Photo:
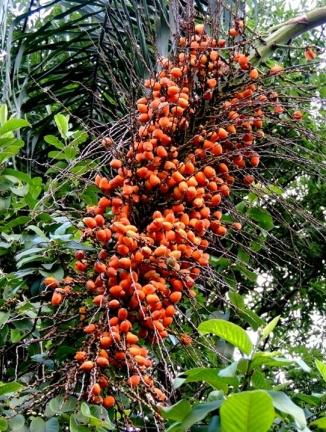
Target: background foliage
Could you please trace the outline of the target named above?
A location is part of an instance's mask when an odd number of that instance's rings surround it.
[[[174,9],[166,2],[158,0],[140,2],[112,1],[5,1],[0,5],[1,41],[0,77],[2,100],[0,111],[0,229],[1,291],[0,334],[2,383],[0,387],[1,411],[0,430],[54,432],[68,425],[71,431],[95,430],[99,432],[112,429],[119,419],[111,412],[56,395],[56,385],[48,393],[50,401],[43,399],[42,384],[36,391],[31,385],[49,375],[57,376],[59,388],[62,383],[57,371],[75,350],[63,343],[55,329],[61,318],[51,314],[48,294],[41,282],[47,274],[62,277],[75,249],[81,249],[79,228],[82,210],[96,201],[99,192],[92,182],[95,173],[106,168],[107,152],[99,144],[102,137],[116,133],[121,137],[127,123],[129,110],[142,90],[142,81],[153,69],[157,53],[166,54],[173,46],[173,33],[178,31],[181,4],[174,2]],[[326,202],[323,163],[325,159],[325,126],[324,121],[325,74],[319,64],[305,62],[301,47],[311,46],[324,47],[324,29],[320,27],[297,38],[287,47],[276,48],[267,63],[279,62],[294,70],[280,85],[289,97],[299,100],[305,115],[301,132],[276,126],[279,139],[278,146],[265,148],[259,186],[244,197],[244,190],[235,193],[233,210],[246,224],[241,236],[228,238],[223,244],[224,256],[212,253],[211,263],[215,271],[200,287],[197,301],[184,305],[175,337],[171,336],[169,351],[173,367],[179,375],[171,389],[171,407],[161,412],[169,431],[241,431],[283,431],[325,429],[325,371],[323,337],[325,333],[325,241],[324,222]],[[286,8],[283,1],[252,1],[245,4],[248,26],[268,35],[271,27],[303,11],[304,7]],[[235,411],[249,417],[248,428],[227,423]],[[190,333],[197,342],[185,348],[176,337],[181,333]],[[197,1],[195,6],[199,16],[212,6],[212,2]],[[157,430],[138,416],[131,420],[143,430]],[[239,325],[231,331],[221,326],[221,319]],[[244,3],[226,2],[229,7],[244,12]],[[67,322],[67,334],[79,321],[73,315]],[[228,30],[230,14],[225,7],[222,25]],[[167,366],[160,362],[158,368],[164,382]],[[230,388],[232,396],[223,404],[223,392]],[[302,75],[295,72],[299,63],[304,65]],[[251,342],[243,329],[247,329],[256,343]],[[277,327],[265,327],[270,321]]]

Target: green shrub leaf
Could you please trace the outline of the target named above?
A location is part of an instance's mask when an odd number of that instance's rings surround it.
[[[268,393],[272,398],[273,404],[276,409],[282,412],[290,415],[295,421],[299,428],[304,429],[306,426],[306,420],[305,416],[304,411],[291,400],[285,393],[276,391],[269,391]]]
[[[273,331],[276,326],[277,325],[280,318],[280,316],[278,316],[276,317],[266,325],[262,331],[262,338],[264,339],[268,337]]]
[[[191,411],[191,406],[189,402],[185,400],[180,400],[180,401],[173,405],[169,407],[161,409],[161,414],[164,418],[177,421],[182,421],[187,414]]]
[[[248,217],[255,221],[260,227],[268,231],[272,229],[274,227],[273,220],[273,219],[270,213],[266,210],[261,208],[255,207],[249,209],[247,213]]]
[[[326,383],[326,364],[322,362],[319,360],[315,360],[315,363],[317,368],[320,373],[320,374]]]
[[[272,425],[275,415],[272,399],[266,392],[259,390],[255,391],[248,391],[233,395],[226,399],[220,409],[221,421],[221,432],[267,432]]]
[[[248,355],[249,355],[253,347],[252,343],[247,333],[242,328],[235,324],[224,320],[214,319],[202,322],[198,327],[198,331],[203,334],[211,333],[216,335],[230,343],[238,348],[243,352]]]

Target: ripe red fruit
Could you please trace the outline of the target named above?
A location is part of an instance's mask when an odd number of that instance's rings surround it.
[[[74,358],[75,358],[76,361],[81,362],[85,361],[87,358],[87,353],[84,351],[77,351]]]
[[[304,51],[304,55],[307,61],[311,61],[315,59],[317,55],[315,51],[311,48],[310,47],[308,48]]]
[[[257,69],[252,69],[249,73],[249,75],[250,79],[255,80],[259,77],[259,73],[258,73]]]
[[[276,75],[281,73],[284,69],[282,66],[278,65],[274,65],[270,70],[270,74],[272,75]]]
[[[105,301],[105,297],[102,293],[101,295],[97,295],[93,300],[93,304],[97,305],[98,306],[103,306]]]
[[[103,273],[105,272],[107,267],[106,266],[105,264],[98,261],[97,261],[94,266],[94,271],[98,273]]]
[[[104,209],[108,208],[111,204],[111,202],[108,198],[104,197],[103,197],[99,199],[98,205],[99,207]]]
[[[173,292],[170,296],[170,299],[172,303],[176,303],[180,302],[180,301],[182,297],[182,293],[178,291],[175,291],[177,292]]]
[[[133,375],[131,376],[130,376],[128,380],[128,384],[133,388],[137,387],[139,384],[141,379],[139,375]]]
[[[292,114],[292,118],[297,121],[298,121],[302,120],[303,116],[302,112],[300,111],[296,111]]]
[[[185,334],[181,334],[180,337],[180,341],[183,345],[187,346],[192,344],[193,340],[192,339],[189,335]]]
[[[254,179],[255,178],[251,175],[247,175],[245,176],[244,176],[243,180],[244,184],[249,185],[253,183]]]
[[[76,271],[77,270],[83,272],[85,272],[86,271],[88,266],[87,265],[87,264],[81,261],[77,261],[75,264]]]
[[[109,360],[107,358],[103,357],[99,357],[96,359],[96,363],[99,367],[103,367],[104,368],[109,366]]]
[[[90,324],[84,327],[84,331],[86,334],[90,334],[95,332],[96,328],[96,325],[94,324]]]
[[[238,31],[234,28],[231,28],[229,31],[229,35],[232,37],[236,37],[238,35]]]
[[[58,287],[59,285],[59,283],[55,277],[49,276],[50,277],[46,277],[43,281],[43,283],[47,288],[51,288],[53,289]]]
[[[85,258],[85,255],[86,257],[85,251],[81,250],[77,250],[75,253],[75,257],[77,260],[81,260]]]
[[[55,292],[54,292],[52,296],[51,303],[54,306],[58,306],[62,303],[63,299],[63,295],[61,293]]]
[[[204,32],[204,24],[196,24],[195,27],[195,33],[199,34],[203,34]]]
[[[259,164],[260,160],[259,155],[253,155],[252,157],[251,155],[250,161],[251,165],[255,167],[257,167]]]
[[[91,389],[91,393],[95,396],[96,396],[100,395],[101,391],[101,385],[100,387],[99,383],[95,383],[92,387]]]
[[[137,344],[139,342],[139,338],[137,336],[130,332],[128,332],[126,338],[127,343],[130,344]]]
[[[90,372],[94,367],[94,362],[92,361],[86,361],[81,364],[80,369],[85,372]]]
[[[101,214],[97,214],[94,219],[95,219],[96,222],[99,227],[104,225],[105,224],[105,220],[103,216]]]
[[[104,375],[100,375],[99,379],[98,377],[98,382],[101,388],[105,388],[108,387],[109,383],[109,382],[108,378]]]
[[[112,396],[106,396],[103,400],[103,406],[106,408],[112,408],[115,404],[116,402],[114,397]]]
[[[95,219],[90,217],[87,217],[83,219],[83,224],[84,222],[85,226],[92,229],[96,227],[97,225],[96,221]]]

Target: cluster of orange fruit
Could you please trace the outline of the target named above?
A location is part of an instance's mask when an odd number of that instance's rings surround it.
[[[266,111],[279,113],[281,105],[275,92],[268,93],[256,81],[261,74],[251,66],[247,55],[240,53],[226,59],[219,53],[225,46],[225,40],[216,40],[205,33],[203,25],[196,25],[192,33],[179,38],[178,49],[174,60],[160,59],[158,72],[154,78],[145,81],[146,95],[137,101],[136,130],[128,151],[110,163],[114,175],[110,178],[98,175],[94,181],[103,194],[96,207],[88,209],[89,215],[83,219],[85,227],[83,238],[96,244],[99,251],[94,261],[82,251],[77,251],[75,267],[79,274],[85,276],[84,291],[88,297],[93,295],[92,315],[83,307],[83,320],[89,319],[84,331],[88,336],[84,350],[78,351],[75,356],[80,372],[89,374],[87,396],[91,401],[111,408],[116,402],[108,379],[104,372],[110,367],[125,369],[128,374],[128,386],[142,388],[156,400],[165,401],[165,392],[156,386],[150,374],[152,362],[143,342],[159,343],[166,338],[178,309],[177,304],[184,298],[197,296],[194,287],[203,267],[209,265],[208,245],[212,236],[225,236],[229,228],[240,231],[241,223],[234,222],[228,227],[222,220],[221,202],[228,197],[235,180],[249,186],[254,180],[252,170],[259,165],[259,155],[254,149],[258,140],[264,138],[263,123]],[[46,278],[45,285],[55,288],[51,303],[57,307],[71,293],[74,282],[66,278],[61,289],[54,279]],[[228,92],[229,97],[222,96],[218,88],[236,73],[238,78],[236,89]],[[235,37],[243,31],[243,22],[237,22],[230,36]],[[191,336],[181,335],[180,339],[183,344],[191,343]],[[268,74],[273,75],[283,72],[281,68],[275,67]],[[105,146],[111,145],[110,139],[105,139]]]

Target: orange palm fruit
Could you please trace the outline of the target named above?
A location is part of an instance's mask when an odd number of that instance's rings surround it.
[[[103,406],[108,409],[113,407],[116,403],[116,401],[114,397],[112,396],[106,396],[103,400]]]
[[[92,387],[91,389],[91,393],[96,396],[100,395],[101,391],[102,390],[100,385],[99,383],[95,383]]]
[[[130,332],[128,332],[126,336],[126,340],[128,344],[137,344],[139,340],[139,338],[134,334]]]
[[[51,303],[54,306],[58,306],[62,303],[63,299],[63,295],[60,293],[55,291],[52,296]]]
[[[176,303],[180,302],[180,301],[182,297],[182,293],[178,291],[176,291],[171,294],[169,298],[170,298],[171,302],[175,304]]]
[[[138,375],[133,375],[131,376],[130,376],[128,380],[128,385],[129,383],[130,387],[135,388],[138,386],[141,380],[140,376]]]
[[[94,324],[90,324],[84,327],[84,331],[86,334],[90,334],[94,333],[96,329],[96,325]]]
[[[212,78],[213,79],[208,79],[207,82],[208,87],[212,89],[216,87],[217,83],[217,80]]]
[[[74,357],[76,361],[80,362],[84,362],[87,358],[87,353],[84,351],[77,351]]]
[[[296,111],[292,114],[292,118],[297,121],[298,121],[302,120],[303,116],[302,112],[300,111]]]
[[[47,288],[53,288],[53,289],[58,287],[59,285],[59,283],[57,279],[51,276],[44,278],[43,283]],[[79,258],[75,257],[78,259],[81,259]],[[84,256],[81,257],[84,258]]]
[[[278,65],[274,65],[270,70],[270,74],[272,75],[276,75],[281,73],[284,69],[282,66]]]
[[[229,35],[232,37],[236,37],[239,33],[238,32],[235,28],[231,28],[229,31]]]
[[[99,367],[103,367],[104,368],[109,366],[109,360],[107,358],[103,357],[99,357],[96,359],[96,363]]]
[[[249,72],[249,76],[251,80],[256,80],[259,76],[258,70],[257,69],[253,69]]]
[[[94,362],[92,361],[86,361],[81,364],[80,369],[85,372],[90,372],[94,367]]]

